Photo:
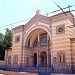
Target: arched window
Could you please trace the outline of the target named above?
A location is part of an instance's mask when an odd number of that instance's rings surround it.
[[[15,37],[15,43],[20,42],[20,35],[16,36]]]
[[[13,62],[14,64],[18,64],[18,56],[16,54],[13,58]]]
[[[44,51],[43,50],[40,54],[40,57],[41,61],[40,61],[42,66],[47,66],[47,53]]]
[[[33,47],[37,47],[38,39],[37,37],[34,41],[33,46]]]
[[[9,56],[8,59],[8,64],[11,64],[11,56]]]
[[[37,66],[37,54],[35,52],[34,57],[34,66]]]
[[[30,39],[29,37],[28,43],[28,47],[30,47]]]
[[[58,57],[58,63],[65,63],[65,54],[63,53],[59,53],[57,57]]]
[[[27,57],[26,60],[26,64],[28,67],[29,63],[29,57]]]
[[[47,43],[47,33],[43,33],[41,34],[40,35],[40,44],[42,45],[46,45]]]

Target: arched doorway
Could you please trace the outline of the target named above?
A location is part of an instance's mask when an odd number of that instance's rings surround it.
[[[37,54],[35,52],[34,57],[34,66],[37,66]]]
[[[41,60],[41,64],[42,66],[46,66],[47,64],[47,55],[45,51],[42,51],[40,55]]]

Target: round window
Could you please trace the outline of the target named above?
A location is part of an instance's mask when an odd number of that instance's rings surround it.
[[[63,28],[60,27],[58,30],[59,32],[63,32]]]

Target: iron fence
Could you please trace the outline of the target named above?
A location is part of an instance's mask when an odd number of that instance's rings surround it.
[[[12,71],[19,72],[26,72],[39,73],[58,73],[71,74],[75,74],[75,64],[53,64],[49,66],[34,66],[36,67],[29,65],[28,66],[23,64],[24,65],[19,66],[21,65],[15,65],[11,64],[13,65],[0,65],[0,70]]]

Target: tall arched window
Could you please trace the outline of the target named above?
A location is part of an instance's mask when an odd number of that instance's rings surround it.
[[[13,62],[14,64],[18,64],[18,56],[16,54],[13,58]]]
[[[43,33],[41,34],[40,35],[40,44],[42,45],[46,45],[47,43],[47,33]]]
[[[33,47],[37,47],[38,39],[37,37],[34,41],[33,46]]]
[[[59,53],[57,57],[58,59],[58,63],[65,63],[65,54],[63,53]]]
[[[28,43],[28,47],[30,47],[30,39],[29,37]]]
[[[8,64],[11,64],[11,56],[9,56],[8,59]]]
[[[27,57],[26,60],[26,64],[28,67],[29,63],[29,57]]]

